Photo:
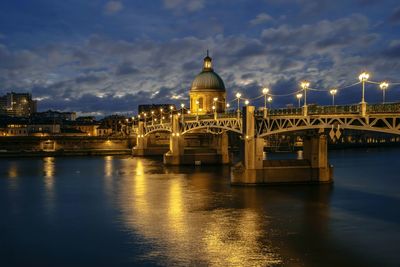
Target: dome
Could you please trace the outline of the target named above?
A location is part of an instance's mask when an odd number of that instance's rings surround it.
[[[225,92],[225,86],[223,81],[218,74],[211,70],[212,71],[203,71],[195,77],[195,78],[192,83],[191,87],[191,91],[204,91],[202,90],[211,91],[220,91]]]
[[[213,71],[212,64],[212,58],[208,56],[208,52],[207,50],[207,55],[204,59],[203,69],[201,73],[198,74],[193,81],[191,87],[191,91],[214,91],[225,92],[225,86],[223,81],[218,74]]]

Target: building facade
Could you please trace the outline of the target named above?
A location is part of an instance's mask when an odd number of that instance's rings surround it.
[[[203,67],[202,71],[196,76],[191,85],[190,92],[190,110],[192,114],[204,114],[216,112],[224,112],[226,105],[226,91],[224,83],[220,76],[213,70],[212,63],[212,58],[208,55],[204,58]]]
[[[32,99],[32,95],[29,93],[16,93],[12,92],[0,97],[0,115],[6,115],[14,117],[28,117],[35,113],[37,109],[37,102]]]

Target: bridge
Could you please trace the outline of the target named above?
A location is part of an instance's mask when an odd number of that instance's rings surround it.
[[[256,110],[255,106],[244,106],[241,111],[208,114],[204,115],[183,114],[171,114],[171,119],[162,123],[149,123],[145,121],[140,121],[135,129],[137,140],[137,145],[133,151],[138,155],[143,155],[143,151],[147,150],[146,141],[148,136],[157,132],[168,132],[170,137],[169,150],[164,156],[164,163],[170,165],[186,164],[184,152],[184,142],[185,136],[191,133],[199,133],[215,135],[216,141],[213,145],[221,156],[221,164],[229,163],[229,158],[227,132],[233,132],[240,136],[244,144],[244,155],[240,167],[236,168],[236,178],[232,182],[241,183],[258,183],[266,180],[266,176],[272,177],[271,171],[274,167],[263,161],[264,138],[271,135],[295,132],[308,132],[304,142],[304,158],[309,164],[307,170],[303,176],[313,181],[322,182],[328,182],[332,180],[332,169],[328,163],[327,152],[327,136],[334,138],[339,135],[345,130],[369,131],[400,135],[400,103],[370,104],[364,102],[356,105],[337,105],[327,106],[309,105],[298,108],[285,108],[273,109],[263,108]],[[302,167],[298,165],[302,162],[298,162],[291,167],[298,173]],[[277,181],[286,181],[283,177],[279,177]],[[282,176],[282,172],[277,176]]]

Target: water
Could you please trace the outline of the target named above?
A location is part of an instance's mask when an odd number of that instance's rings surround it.
[[[399,246],[400,240],[400,148],[382,149],[330,151],[330,161],[335,167],[335,185],[316,186],[232,187],[229,183],[229,167],[190,167],[170,168],[164,167],[159,159],[132,158],[128,157],[42,158],[0,159],[0,266],[128,266],[151,265],[276,266],[399,266],[400,260]]]

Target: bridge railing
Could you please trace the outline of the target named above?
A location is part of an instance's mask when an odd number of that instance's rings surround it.
[[[215,119],[215,117],[214,113],[210,113],[210,114],[194,115],[184,115],[183,121],[193,121],[198,119],[199,120],[204,120]],[[237,116],[237,112],[229,112],[224,113],[217,113],[216,116],[217,119],[234,118],[238,117]]]
[[[389,103],[385,104],[371,104],[367,105],[367,113],[373,114],[386,113],[400,113],[400,103]]]
[[[303,112],[302,108],[281,108],[277,109],[269,109],[267,113],[270,116],[274,116],[291,115],[302,115],[303,113]],[[263,110],[258,110],[256,113],[256,115],[263,116],[264,112]]]
[[[328,115],[333,114],[331,115],[340,114],[359,114],[360,112],[360,105],[345,105],[325,106],[309,105],[308,108],[308,114],[311,115]]]

